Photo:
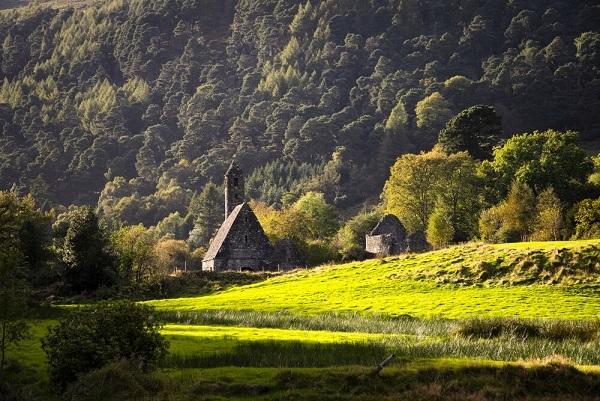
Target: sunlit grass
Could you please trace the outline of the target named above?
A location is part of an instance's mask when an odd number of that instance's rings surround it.
[[[527,249],[534,248],[541,249],[564,248],[571,248],[597,244],[600,242],[594,239],[595,240],[586,240],[564,241],[542,241],[522,242],[514,243],[494,244],[491,246],[501,249]]]
[[[401,315],[406,314],[421,317],[460,318],[482,316],[510,316],[530,318],[557,318],[586,319],[600,317],[599,286],[592,284],[554,285],[535,283],[524,285],[493,285],[485,282],[474,285],[446,284],[436,282],[431,276],[445,276],[467,264],[474,264],[480,261],[495,261],[503,255],[514,255],[524,249],[536,249],[551,253],[553,249],[569,247],[573,248],[591,245],[589,241],[542,243],[536,248],[519,244],[511,244],[499,246],[474,245],[453,247],[445,250],[423,254],[321,267],[314,270],[302,271],[264,281],[256,284],[231,288],[225,291],[206,296],[152,301],[148,303],[164,311],[189,311],[211,309],[252,310],[273,312],[283,310],[301,314],[318,314],[334,311]],[[598,280],[597,276],[581,274],[587,280]]]
[[[426,336],[399,334],[379,334],[247,328],[224,326],[201,326],[167,325],[163,331],[171,343],[170,356],[167,366],[191,367],[246,366],[303,367],[370,363],[390,353],[395,353],[401,362],[418,358],[441,358],[446,357],[512,361],[541,359],[560,354],[564,359],[576,364],[596,365],[600,363],[600,344],[595,337],[588,341],[569,339],[561,341],[532,337],[524,337],[518,333],[487,339],[462,337],[449,332],[441,336]]]
[[[439,360],[446,358],[473,361],[535,361],[555,357],[579,365],[600,365],[600,345],[593,320],[600,317],[600,282],[595,267],[598,241],[545,243],[493,245],[471,244],[428,253],[322,267],[312,270],[300,271],[248,285],[234,287],[204,296],[152,301],[167,321],[162,331],[171,344],[170,354],[163,367],[180,369],[228,366],[291,368],[336,366],[349,364],[370,365],[392,352],[398,356],[398,365],[417,360]],[[573,248],[574,261],[584,261],[581,273],[577,263],[571,265],[569,280],[522,283],[529,273],[515,264],[545,255],[563,255],[559,249]],[[46,375],[46,364],[40,341],[53,319],[34,322],[33,338],[10,350],[9,356],[36,370],[42,378]],[[505,269],[507,263],[517,266],[506,281],[460,281],[471,273],[464,271],[483,262]],[[481,321],[465,326],[462,319],[471,317],[498,317],[499,321]],[[528,322],[510,321],[515,317],[537,319]],[[500,335],[489,338],[488,331],[495,331],[500,326]],[[540,328],[531,330],[530,324]]]

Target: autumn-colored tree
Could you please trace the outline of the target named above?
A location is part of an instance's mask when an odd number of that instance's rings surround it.
[[[156,267],[154,270],[154,277],[157,278],[170,274],[177,271],[181,271],[185,269],[187,261],[189,258],[189,249],[187,243],[181,240],[168,239],[164,239],[155,244],[154,251],[156,255]]]
[[[154,276],[154,270],[157,263],[157,258],[155,253],[156,239],[154,235],[142,225],[124,227],[111,234],[111,244],[117,255],[119,268],[118,267],[119,274],[126,283],[130,282],[141,283],[150,277]]]
[[[439,92],[433,92],[432,94],[426,97],[417,103],[415,110],[417,127],[422,128],[427,128],[436,131],[446,123],[452,116],[452,110],[450,102],[445,99]]]
[[[428,222],[426,233],[427,241],[436,249],[442,248],[448,245],[452,241],[454,234],[454,230],[447,211],[442,205],[438,205],[430,216]]]
[[[390,176],[384,187],[383,198],[386,212],[397,215],[410,233],[426,231],[430,216],[436,204],[440,202],[447,211],[453,230],[454,240],[467,240],[476,232],[476,218],[479,207],[478,195],[481,190],[477,176],[477,163],[465,152],[449,155],[445,154],[438,146],[430,152],[417,155],[411,154],[401,156],[392,167]]]
[[[563,226],[563,216],[562,205],[552,188],[548,188],[537,196],[536,213],[533,229],[532,239],[540,241],[555,241],[561,239]]]

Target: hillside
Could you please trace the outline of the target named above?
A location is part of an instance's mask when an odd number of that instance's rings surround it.
[[[140,372],[125,362],[110,364],[81,377],[64,392],[52,391],[48,386],[48,363],[40,340],[59,322],[50,319],[65,319],[74,309],[70,307],[37,310],[30,337],[8,349],[9,360],[19,361],[19,368],[9,368],[9,380],[15,377],[17,399],[34,400],[83,399],[121,400],[138,398],[184,400],[351,400],[466,400],[596,400],[600,383],[600,298],[598,294],[600,279],[600,241],[537,242],[495,245],[469,244],[427,253],[330,266],[290,273],[248,285],[233,285],[204,296],[150,301],[162,313],[151,316],[166,323],[159,330],[169,343],[169,354],[154,372]],[[372,368],[392,354],[397,358],[377,375]],[[90,305],[88,311],[96,322],[99,305]]]
[[[46,207],[58,204],[98,204],[103,215],[131,224],[155,225],[176,212],[185,215],[191,197],[211,180],[219,184],[224,170],[234,154],[250,175],[248,183],[250,197],[276,205],[308,188],[324,193],[340,209],[350,208],[378,195],[391,164],[399,154],[431,148],[440,129],[454,115],[473,104],[491,104],[502,117],[504,136],[547,127],[578,130],[588,143],[598,140],[598,55],[600,8],[595,1],[544,0],[535,2],[484,0],[441,2],[437,0],[312,1],[296,0],[103,0],[81,9],[21,9],[0,15],[0,81],[0,188],[31,192]]]
[[[0,10],[7,10],[15,8],[31,6],[37,6],[57,8],[82,7],[88,5],[97,0],[28,0],[4,0],[0,5]]]
[[[333,312],[379,314],[400,316],[460,318],[471,317],[516,316],[530,318],[570,318],[587,319],[600,317],[600,299],[597,294],[600,287],[599,243],[595,241],[496,245],[465,245],[434,252],[332,266],[327,266],[308,271],[301,271],[246,286],[235,287],[208,296],[153,301],[149,303],[163,310],[184,312],[219,309],[266,311],[286,311],[297,314],[319,314]]]

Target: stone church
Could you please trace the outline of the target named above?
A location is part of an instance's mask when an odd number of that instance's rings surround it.
[[[239,271],[286,270],[304,266],[304,262],[292,241],[284,239],[274,246],[268,240],[260,223],[245,198],[245,186],[244,175],[238,164],[234,160],[225,174],[224,186],[225,190],[225,220],[211,241],[209,248],[203,259],[202,266],[202,271]]]

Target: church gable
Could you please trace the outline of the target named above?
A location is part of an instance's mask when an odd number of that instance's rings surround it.
[[[272,248],[256,216],[246,202],[234,208],[225,221],[212,241],[203,261],[203,266],[208,270],[257,269],[268,267],[270,263],[269,258],[272,252]]]
[[[264,263],[271,251],[271,246],[255,214],[248,205],[245,203],[236,207],[240,209],[236,214],[228,233],[224,246],[221,251],[226,256],[233,259],[261,259]]]

